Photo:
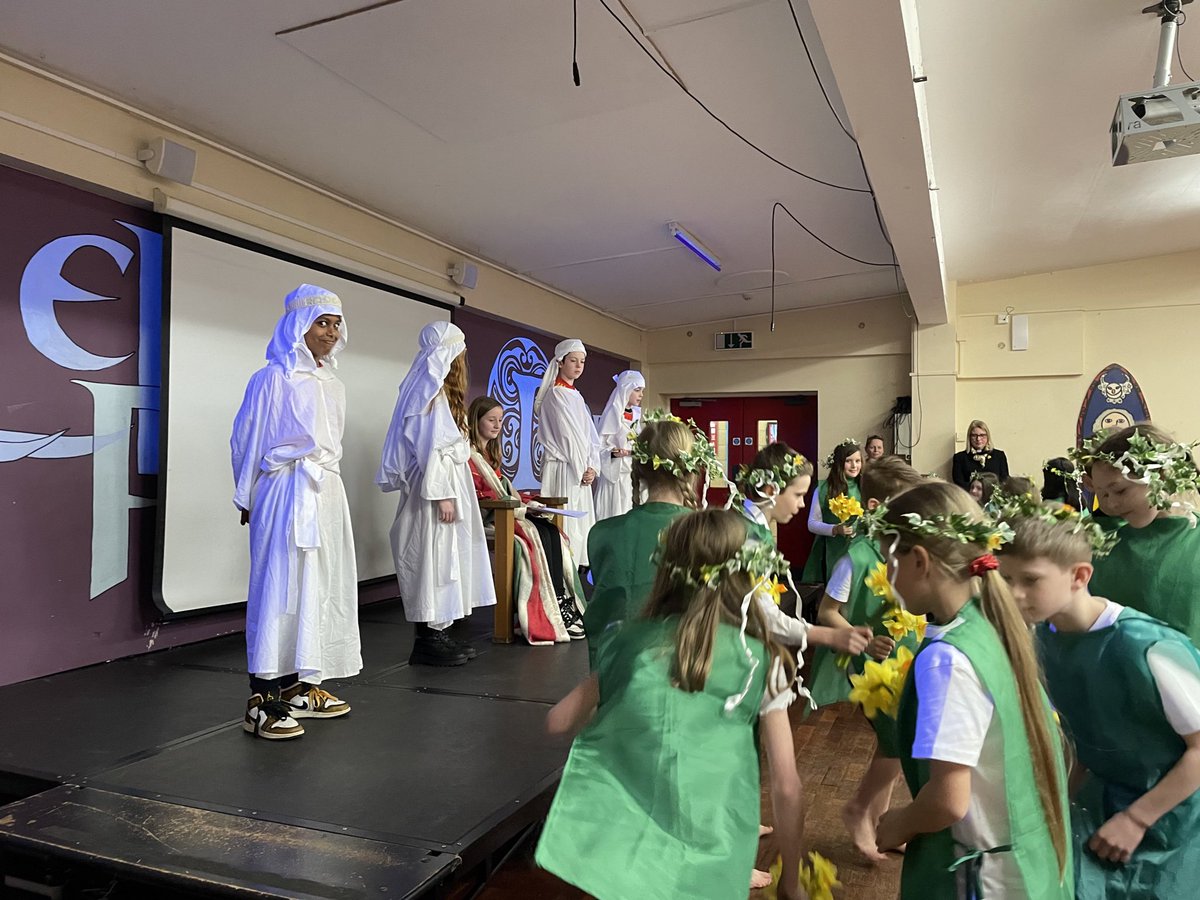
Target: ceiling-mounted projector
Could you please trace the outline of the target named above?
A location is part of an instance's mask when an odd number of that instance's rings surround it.
[[[1160,41],[1153,88],[1149,91],[1124,94],[1119,97],[1115,116],[1110,130],[1114,166],[1200,153],[1200,82],[1170,86],[1171,62],[1174,51],[1182,5],[1189,4],[1193,0],[1164,0],[1141,11],[1160,18]]]

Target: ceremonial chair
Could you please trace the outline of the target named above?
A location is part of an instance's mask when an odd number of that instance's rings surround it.
[[[489,536],[488,542],[492,557],[492,573],[497,600],[495,608],[493,643],[512,643],[514,639],[514,611],[512,587],[513,583],[515,511],[522,505],[521,501],[504,499],[479,499],[480,510],[493,512],[493,534]],[[534,497],[533,499],[550,508],[564,508],[567,497]],[[555,526],[561,528],[561,516],[551,516]]]

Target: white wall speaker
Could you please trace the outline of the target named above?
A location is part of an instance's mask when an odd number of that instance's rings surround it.
[[[160,137],[151,141],[147,147],[139,151],[138,157],[152,174],[168,180],[187,185],[191,185],[194,175],[196,160],[196,152],[190,148]]]
[[[478,272],[477,266],[468,262],[451,263],[448,268],[448,276],[452,282],[464,288],[471,289],[476,288]]]
[[[1011,333],[1010,346],[1013,351],[1025,351],[1029,349],[1029,315],[1013,315],[1011,319]]]

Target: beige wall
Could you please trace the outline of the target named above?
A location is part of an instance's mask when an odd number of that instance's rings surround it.
[[[767,317],[737,318],[737,330],[754,330],[756,347],[751,351],[713,351],[713,332],[731,329],[726,322],[649,332],[646,343],[648,403],[661,403],[670,397],[810,392],[818,392],[818,433],[822,448],[850,435],[861,439],[879,428],[898,396],[910,393],[910,324],[895,297],[812,310],[779,314],[776,332],[771,334]]]
[[[1151,258],[957,287],[959,367],[956,429],[961,439],[971,418],[983,418],[992,428],[997,446],[1007,451],[1013,471],[1040,477],[1041,463],[1074,444],[1076,423],[1085,394],[1094,376],[1109,363],[1123,364],[1139,382],[1154,420],[1183,439],[1200,438],[1200,403],[1197,399],[1196,339],[1200,331],[1200,251]],[[1009,327],[995,324],[994,316],[1008,308],[1030,315],[1030,351],[1017,353],[997,345],[1008,342]]]
[[[416,234],[392,221],[239,156],[207,144],[199,135],[192,135],[49,76],[0,60],[0,155],[91,186],[150,203],[155,188],[191,205],[441,291],[457,291],[444,274],[448,262],[467,255]],[[635,360],[643,359],[643,332],[481,261],[476,289],[464,291],[469,306],[552,332],[586,336],[592,345]],[[198,155],[194,184],[190,188],[151,176],[136,159],[137,150],[160,135],[194,148]]]

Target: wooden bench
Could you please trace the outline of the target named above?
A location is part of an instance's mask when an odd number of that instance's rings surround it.
[[[493,643],[512,643],[514,639],[513,618],[514,614],[513,593],[515,511],[523,505],[519,500],[482,499],[478,500],[481,511],[493,513],[494,538],[492,544],[492,574],[497,600],[495,610]],[[565,506],[566,497],[534,497],[536,501],[547,507],[560,509]],[[561,526],[561,516],[550,516],[556,527]]]

